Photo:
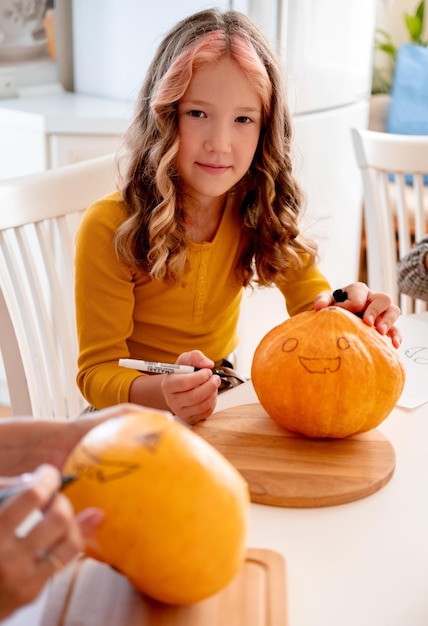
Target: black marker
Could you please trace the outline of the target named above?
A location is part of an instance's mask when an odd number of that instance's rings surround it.
[[[336,289],[333,293],[333,297],[336,302],[343,302],[347,300],[348,299],[348,295],[347,292],[341,289]]]
[[[6,487],[0,490],[0,504],[11,497],[20,493],[21,493],[31,487],[33,483],[33,479],[31,474],[29,474],[29,479],[20,482]],[[75,481],[79,477],[73,474],[71,475],[61,475],[61,484],[58,491],[60,491],[68,485]]]
[[[345,291],[341,289],[336,289],[332,294],[334,299],[336,303],[345,302],[348,298],[348,293]],[[360,311],[362,312],[355,312],[354,314],[361,319],[363,318],[364,312],[365,311]]]
[[[185,374],[197,372],[199,369],[193,366],[156,362],[152,362],[136,359],[119,359],[119,365],[126,368],[136,369],[137,370],[143,372],[155,374]]]
[[[19,483],[0,489],[0,504],[9,498],[24,492],[34,484],[34,478],[32,474],[28,473],[23,475],[20,483]],[[35,508],[25,517],[14,531],[15,536],[19,538],[24,538],[44,517],[42,510]],[[76,475],[63,475],[61,478],[61,483],[58,491],[75,481],[79,477]]]
[[[152,362],[143,360],[127,358],[123,358],[118,360],[119,366],[127,368],[135,369],[142,372],[153,374],[186,374],[193,373],[200,370],[201,368],[187,365],[183,365],[159,362]],[[223,379],[235,378],[241,381],[241,378],[231,373],[224,372],[220,369],[213,368],[212,371]]]

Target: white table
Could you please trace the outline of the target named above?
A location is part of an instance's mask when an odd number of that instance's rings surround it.
[[[393,445],[396,452],[396,470],[390,482],[377,493],[356,502],[337,506],[309,509],[294,509],[252,504],[249,546],[276,550],[285,556],[287,571],[287,595],[289,611],[289,626],[428,626],[428,403],[411,411],[396,408],[379,427]],[[219,397],[218,410],[257,401],[251,383],[246,383]]]
[[[428,626],[428,403],[412,410],[396,408],[379,427],[395,448],[396,456],[396,470],[390,482],[377,493],[358,501],[338,506],[308,509],[295,509],[252,504],[249,539],[249,547],[277,550],[285,557],[287,572],[287,602],[289,610],[289,626]],[[234,406],[257,401],[252,385],[247,383],[219,396],[217,411]],[[2,626],[44,626],[39,622],[45,599],[43,594],[34,605],[16,613],[11,620],[6,620]],[[428,320],[428,312],[414,317]]]

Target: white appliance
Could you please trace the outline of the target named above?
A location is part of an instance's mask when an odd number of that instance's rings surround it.
[[[222,9],[235,8],[253,16],[276,47],[282,59],[295,126],[295,159],[296,173],[306,193],[308,207],[301,227],[307,234],[317,239],[320,249],[320,267],[329,279],[333,288],[341,287],[358,279],[362,209],[362,187],[352,148],[350,127],[367,127],[368,118],[376,5],[376,0],[219,0],[215,4]],[[149,5],[138,0],[105,0],[101,2],[73,1],[74,84],[77,92],[131,101],[135,98],[148,65],[161,38],[177,20],[197,10],[209,7],[212,3],[199,0],[160,0]],[[241,323],[241,343],[238,353],[240,369],[249,376],[251,359],[256,345],[264,333],[286,317],[282,296],[273,289],[247,295],[244,301]]]
[[[284,65],[290,103],[294,119],[296,173],[304,189],[307,201],[306,213],[301,228],[319,243],[320,267],[334,288],[342,287],[358,279],[359,273],[362,218],[362,186],[360,173],[357,168],[352,146],[350,127],[366,128],[368,124],[376,9],[376,0],[271,0],[265,3],[257,0],[242,0],[237,8],[254,16],[273,41],[278,40],[278,49]],[[262,336],[285,317],[282,296],[275,290],[247,295],[244,302],[241,319],[241,340],[238,352],[238,363],[243,364],[243,373],[249,377],[253,352]]]
[[[159,0],[153,2],[134,0],[57,0],[65,3],[72,2],[72,28],[74,88],[76,92],[125,100],[134,100],[144,79],[145,74],[159,43],[173,25],[181,19],[192,13],[215,5],[221,9],[229,8],[229,0],[219,0],[214,3],[204,0]]]

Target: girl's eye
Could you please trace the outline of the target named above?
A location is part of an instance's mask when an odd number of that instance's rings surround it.
[[[193,110],[189,111],[189,116],[197,118],[201,118],[205,116],[204,112],[200,110]]]
[[[250,124],[252,121],[252,119],[247,116],[240,116],[236,118],[236,121],[242,124]]]

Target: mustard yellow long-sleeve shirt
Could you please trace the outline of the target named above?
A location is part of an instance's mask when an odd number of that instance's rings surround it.
[[[235,349],[238,343],[237,327],[243,289],[236,278],[234,268],[245,244],[237,209],[232,200],[228,202],[221,222],[213,241],[206,243],[190,243],[188,252],[189,270],[178,283],[153,280],[140,270],[134,270],[118,259],[114,250],[113,237],[117,228],[126,218],[125,209],[117,191],[97,202],[86,211],[78,232],[76,242],[76,316],[80,351],[79,355],[77,380],[80,390],[91,405],[101,408],[129,400],[129,390],[132,382],[141,373],[118,366],[119,358],[137,358],[152,361],[174,362],[180,353],[194,349],[202,350],[208,357],[216,361],[225,357]],[[328,282],[315,265],[292,274],[284,294],[289,315],[312,308],[314,297],[323,290],[330,289]]]

